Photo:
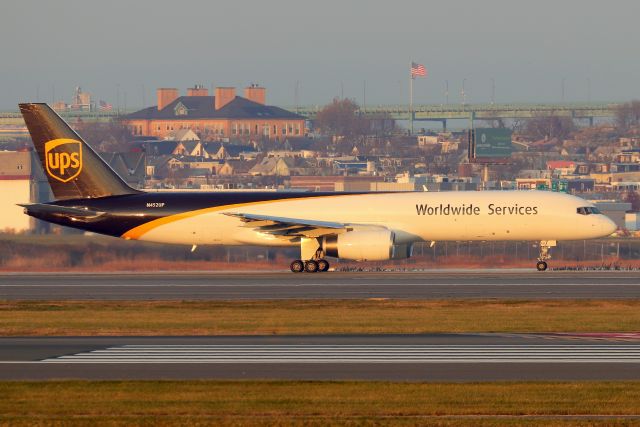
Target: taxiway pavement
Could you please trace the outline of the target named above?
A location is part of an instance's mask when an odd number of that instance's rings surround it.
[[[0,299],[9,300],[246,300],[272,299],[350,299],[373,298],[422,299],[501,298],[524,299],[623,299],[640,298],[640,272],[603,271],[555,272],[539,272],[528,270],[453,270],[447,271],[439,270],[430,272],[377,273],[343,272],[313,273],[216,273],[133,273],[77,274],[55,273],[30,274],[20,273],[0,275]]]

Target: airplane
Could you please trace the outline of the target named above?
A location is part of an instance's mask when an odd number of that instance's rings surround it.
[[[185,245],[257,245],[273,247],[300,247],[300,257],[289,264],[291,272],[323,272],[330,269],[326,257],[363,261],[381,261],[411,257],[413,244],[420,242],[517,240],[538,241],[540,249],[536,267],[540,272],[546,270],[551,248],[560,240],[579,240],[605,237],[616,231],[616,225],[592,204],[578,197],[562,193],[545,191],[407,192],[235,192],[231,191],[205,192],[147,192],[132,188],[52,109],[45,103],[24,103],[19,105],[55,199],[52,203],[21,204],[29,216],[56,224],[125,239]]]

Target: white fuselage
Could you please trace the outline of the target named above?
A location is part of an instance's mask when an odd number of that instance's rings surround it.
[[[222,245],[256,245],[281,246],[290,244],[281,239],[245,226],[242,220],[224,213],[239,213],[334,222],[364,227],[371,226],[384,227],[394,231],[397,244],[423,241],[550,240],[576,240],[603,237],[615,231],[615,224],[602,214],[580,215],[577,208],[594,205],[580,198],[560,193],[541,191],[487,191],[482,192],[420,192],[352,194],[318,197],[287,199],[203,209],[162,219],[132,233],[129,238],[158,242],[197,245],[217,244]]]

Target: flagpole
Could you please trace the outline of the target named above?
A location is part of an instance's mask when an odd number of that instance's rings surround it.
[[[413,118],[413,82],[414,78],[412,72],[411,74],[412,60],[410,63],[410,107],[409,111],[410,115],[410,135],[413,135],[414,131]]]

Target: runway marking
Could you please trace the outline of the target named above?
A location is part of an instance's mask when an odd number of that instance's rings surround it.
[[[262,287],[268,288],[275,287],[296,287],[307,286],[316,287],[320,286],[329,287],[385,287],[392,286],[396,287],[407,286],[435,286],[458,287],[475,287],[479,286],[486,287],[490,286],[499,287],[522,286],[571,287],[587,287],[620,286],[639,287],[640,283],[549,283],[545,282],[541,283],[532,282],[516,283],[428,283],[324,283],[281,283],[275,284],[269,283],[258,282],[254,283],[214,284],[173,284],[165,283],[143,284],[130,284],[124,283],[118,284],[112,283],[102,284],[98,283],[40,284],[0,284],[0,288],[23,288],[27,287],[48,288],[75,287],[89,288],[108,287],[117,288],[121,287],[146,288],[171,287],[215,288]]]
[[[40,360],[49,363],[241,363],[640,363],[640,345],[572,345],[386,345],[184,345],[123,345]]]

